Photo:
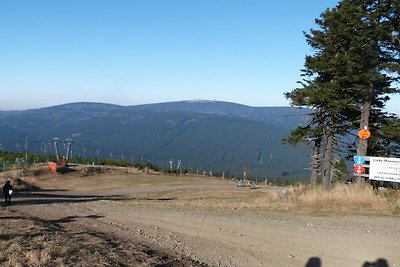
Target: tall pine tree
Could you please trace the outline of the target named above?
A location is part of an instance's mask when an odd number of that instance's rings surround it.
[[[384,117],[382,109],[388,99],[387,94],[395,93],[399,90],[391,86],[399,77],[399,1],[355,0],[343,0],[335,8],[326,10],[316,22],[320,28],[312,30],[305,35],[307,42],[314,50],[314,54],[306,57],[305,67],[301,74],[305,77],[302,87],[285,94],[290,101],[292,105],[308,107],[313,110],[311,123],[302,128],[308,129],[307,135],[313,134],[314,140],[319,140],[314,145],[314,153],[316,144],[323,144],[323,156],[318,158],[322,160],[319,164],[314,164],[317,156],[313,155],[313,166],[317,168],[322,167],[324,189],[329,189],[332,166],[332,157],[338,144],[336,140],[338,136],[347,134],[358,121],[358,128],[369,127],[370,118],[372,114]],[[357,154],[366,156],[367,150],[367,145],[363,140],[359,142]],[[295,129],[290,136],[295,136],[299,129]]]

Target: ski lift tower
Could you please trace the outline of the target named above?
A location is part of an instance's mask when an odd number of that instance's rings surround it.
[[[71,147],[73,142],[72,139],[66,139],[67,147],[67,153],[65,159],[65,165],[68,165],[69,159],[71,158],[71,154],[72,152]]]
[[[59,154],[58,143],[60,142],[59,139],[60,138],[53,138],[54,144],[56,155],[56,162],[58,163],[60,159]]]
[[[66,172],[68,168],[68,162],[71,157],[72,153],[71,147],[73,142],[72,139],[68,139],[62,143],[67,144],[67,148],[66,155],[61,158],[60,159],[60,154],[58,144],[60,143],[60,139],[58,138],[53,138],[56,156],[56,162],[48,162],[48,169],[53,172]]]
[[[178,165],[177,163],[177,169],[179,172],[180,174],[181,172],[181,165],[182,161],[180,160],[177,161]]]

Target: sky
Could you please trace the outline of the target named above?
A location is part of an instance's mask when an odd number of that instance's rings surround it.
[[[0,110],[25,109],[44,107],[73,102],[98,102],[122,105],[131,105],[186,100],[213,100],[234,102],[251,106],[287,106],[291,103],[283,95],[297,87],[305,57],[313,52],[306,43],[303,32],[317,27],[313,22],[323,11],[336,5],[337,0],[283,0],[279,1],[261,0],[46,0],[1,0],[0,8]],[[388,103],[388,110],[400,112],[392,102],[400,101],[398,96]]]

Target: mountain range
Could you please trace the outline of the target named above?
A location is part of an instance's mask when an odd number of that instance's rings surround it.
[[[252,107],[234,103],[215,101],[180,101],[164,103],[128,106],[86,102],[66,104],[44,108],[15,111],[0,111],[0,142],[3,149],[45,153],[54,155],[53,138],[73,139],[72,157],[85,156],[126,160],[137,162],[149,162],[165,168],[177,168],[177,162],[181,161],[181,168],[203,173],[216,172],[239,176],[245,171],[251,176],[263,178],[284,176],[293,177],[303,177],[308,175],[309,160],[308,151],[304,146],[294,147],[282,144],[281,140],[293,129],[306,118],[306,110],[289,107]]]

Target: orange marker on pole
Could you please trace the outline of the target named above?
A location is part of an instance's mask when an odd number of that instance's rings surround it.
[[[359,138],[364,140],[369,138],[371,135],[371,133],[367,128],[366,126],[364,129],[359,130],[358,135]]]

